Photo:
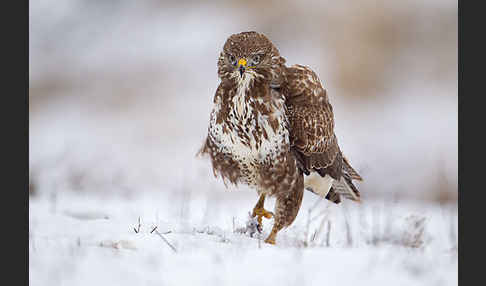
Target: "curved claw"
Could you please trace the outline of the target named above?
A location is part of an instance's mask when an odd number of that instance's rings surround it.
[[[263,208],[256,208],[253,210],[252,217],[258,216],[257,217],[257,223],[258,221],[257,229],[259,233],[261,233],[263,229],[262,218],[264,217],[267,219],[269,219],[273,217],[274,215],[272,212],[268,211]]]
[[[264,217],[268,219],[272,218],[274,215],[272,212],[268,211],[263,208],[256,208],[253,210],[252,217],[258,216],[257,220],[259,224],[262,224],[262,217]]]

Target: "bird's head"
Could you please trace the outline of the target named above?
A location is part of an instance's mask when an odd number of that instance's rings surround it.
[[[228,81],[236,84],[243,81],[251,81],[258,79],[269,83],[275,86],[280,84],[281,80],[281,70],[285,60],[280,55],[278,50],[266,36],[257,32],[251,31],[231,35],[226,41],[220,54],[218,61],[218,75],[224,81]]]

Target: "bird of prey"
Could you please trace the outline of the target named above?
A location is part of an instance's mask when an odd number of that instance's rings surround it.
[[[265,242],[275,245],[277,233],[292,223],[297,216],[305,188],[335,203],[340,203],[342,197],[360,202],[360,194],[352,180],[363,180],[351,166],[340,150],[334,130],[334,120],[333,111],[326,92],[317,76],[310,68],[300,65],[286,66],[284,58],[280,56],[279,51],[265,35],[254,31],[232,34],[226,41],[217,61],[220,83],[215,93],[207,137],[199,153],[209,155],[215,177],[221,176],[225,184],[228,181],[236,185],[240,183],[246,184],[255,189],[260,197],[252,212],[261,227],[262,217],[274,219],[273,227]],[[265,196],[274,196],[276,200],[274,211],[270,212],[264,209]]]

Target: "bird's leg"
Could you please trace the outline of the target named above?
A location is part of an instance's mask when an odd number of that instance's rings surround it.
[[[303,184],[303,177],[299,177],[296,182],[291,188],[291,192],[286,194],[281,194],[277,195],[275,209],[274,224],[271,232],[267,238],[266,238],[265,242],[271,244],[275,244],[276,240],[277,233],[283,228],[290,225],[296,217],[300,208],[303,196],[304,187]]]
[[[276,236],[278,232],[284,226],[280,226],[276,224],[274,224],[274,225],[271,232],[267,238],[265,239],[265,243],[274,244],[275,246],[276,240]]]
[[[263,194],[262,194],[259,199],[253,210],[252,217],[258,216],[257,220],[261,228],[262,224],[262,217],[269,219],[273,217],[273,213],[266,210],[264,208],[265,195]]]

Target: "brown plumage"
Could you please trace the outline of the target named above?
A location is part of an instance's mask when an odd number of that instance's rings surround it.
[[[335,203],[340,203],[341,195],[352,200],[359,201],[360,195],[352,180],[363,180],[341,153],[334,131],[333,111],[325,90],[316,74],[308,67],[297,65],[286,67],[284,58],[280,56],[278,49],[262,34],[255,32],[245,32],[232,35],[228,38],[218,59],[218,75],[221,80],[214,98],[207,138],[200,152],[210,156],[215,176],[219,175],[225,180],[235,184],[244,183],[256,189],[261,197],[254,209],[253,215],[258,217],[261,223],[261,217],[275,217],[274,226],[266,242],[274,243],[278,231],[292,223],[296,217],[302,201],[304,188],[322,196]],[[274,214],[263,209],[265,195],[276,196],[276,202]]]

